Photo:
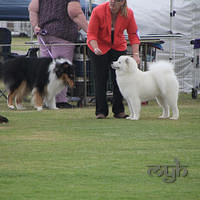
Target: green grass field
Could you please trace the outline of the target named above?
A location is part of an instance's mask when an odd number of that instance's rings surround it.
[[[7,109],[5,100],[1,97],[0,100],[0,113],[9,119],[9,124],[0,124],[0,199],[5,200],[84,200],[194,200],[200,200],[200,99],[192,100],[191,95],[181,94],[179,102],[180,115],[180,119],[176,121],[156,119],[160,113],[160,109],[153,101],[142,107],[141,120],[137,121],[131,121],[123,119],[114,119],[111,112],[109,118],[104,120],[96,120],[94,114],[95,108],[91,106],[84,108],[79,108],[60,110],[55,111],[47,110],[40,112],[34,111],[28,102],[26,111],[12,111]],[[179,160],[181,165],[187,165],[188,173],[187,177],[177,177],[175,183],[165,183],[162,179],[166,176],[160,177],[155,175],[151,176],[147,175],[148,165],[175,165],[174,158]],[[168,168],[171,174],[172,169]]]
[[[30,42],[31,39],[28,37],[12,37],[12,41],[11,52],[21,52],[19,53],[23,52],[26,53],[27,51],[31,46],[26,44],[26,42]]]

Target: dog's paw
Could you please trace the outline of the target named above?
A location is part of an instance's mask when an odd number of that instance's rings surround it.
[[[141,115],[134,115],[132,120],[139,120],[140,116]]]
[[[134,118],[131,120],[135,120],[135,121],[140,119],[138,118]]]
[[[134,120],[138,120],[139,118],[132,117],[128,117],[125,119]]]
[[[8,108],[14,110],[15,109],[14,105],[9,105],[8,103]]]
[[[168,116],[164,116],[162,115],[157,118],[161,119],[165,119],[170,118]]]
[[[48,109],[53,110],[58,110],[59,108],[55,106],[57,105],[54,106],[47,106]]]
[[[21,104],[16,104],[17,111],[18,110],[25,110],[26,108]]]
[[[50,107],[50,109],[55,110],[59,110],[59,108],[57,107]]]
[[[42,111],[43,109],[41,105],[40,107],[35,108],[38,110],[36,111]]]
[[[179,117],[175,116],[173,116],[168,119],[172,120],[178,120]]]

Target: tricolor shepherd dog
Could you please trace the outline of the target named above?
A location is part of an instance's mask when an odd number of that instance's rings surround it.
[[[74,71],[72,63],[69,60],[61,58],[54,59],[50,58],[35,58],[20,57],[13,59],[9,60],[4,63],[0,65],[0,76],[4,83],[8,92],[7,104],[10,109],[14,109],[16,107],[18,109],[24,109],[22,102],[24,96],[31,92],[32,92],[32,102],[34,106],[38,111],[42,110],[44,105],[50,109],[57,109],[55,99],[56,94],[57,94],[67,86],[73,87],[74,84],[73,79]],[[13,103],[13,102],[15,100],[15,107]]]
[[[174,72],[174,68],[173,64],[167,61],[159,61],[151,64],[149,70],[144,72],[138,69],[138,66],[135,60],[129,56],[120,56],[118,60],[112,64],[112,68],[116,70],[116,79],[120,90],[123,96],[126,100],[128,104],[130,115],[128,119],[134,120],[138,120],[140,118],[141,102],[149,100],[156,99],[158,103],[162,108],[163,112],[160,118],[170,118],[170,108],[172,111],[172,115],[170,119],[177,120],[179,117],[179,112],[177,104],[178,98],[179,86],[178,81]]]

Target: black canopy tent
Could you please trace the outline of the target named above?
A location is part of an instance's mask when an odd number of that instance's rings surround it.
[[[29,21],[29,19],[28,6],[31,0],[0,0],[0,21]],[[89,2],[85,0],[80,0],[81,5],[84,12],[88,12],[89,10]],[[95,7],[95,4],[92,4],[92,8]],[[88,14],[89,13],[85,13],[87,17]]]
[[[0,0],[0,20],[3,21],[28,21],[29,19],[28,6],[31,0]]]

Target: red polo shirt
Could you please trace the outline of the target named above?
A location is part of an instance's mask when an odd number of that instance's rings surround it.
[[[111,49],[117,50],[118,51],[122,51],[126,50],[127,46],[127,43],[124,34],[124,30],[127,30],[129,40],[131,45],[134,44],[139,44],[140,42],[139,38],[137,34],[137,26],[135,21],[133,12],[131,9],[127,8],[128,17],[121,16],[120,11],[118,14],[115,25],[114,36],[114,43],[112,43],[111,38],[111,14],[109,5],[109,1],[98,6],[93,9],[91,17],[89,23],[87,35],[87,43],[89,48],[93,51],[94,51],[90,44],[88,43],[92,40],[96,40],[98,44],[99,49],[105,54],[107,52]]]

